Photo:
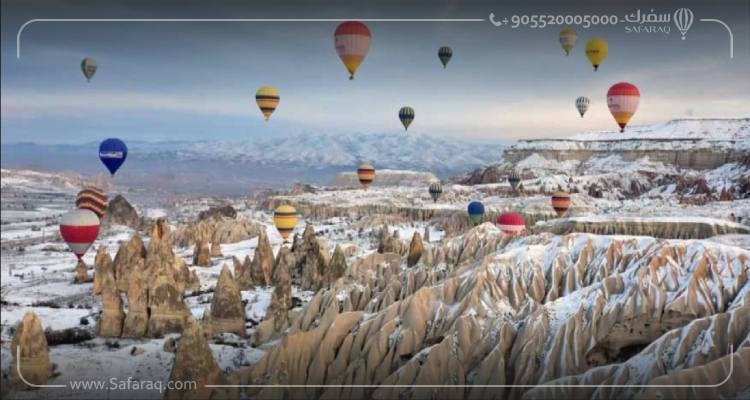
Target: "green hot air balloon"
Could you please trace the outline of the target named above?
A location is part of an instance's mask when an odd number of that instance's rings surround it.
[[[407,106],[403,106],[399,111],[399,117],[406,131],[414,119],[415,115],[414,108]]]

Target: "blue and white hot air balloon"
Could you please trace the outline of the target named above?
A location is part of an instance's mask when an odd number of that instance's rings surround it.
[[[122,140],[115,138],[109,138],[100,143],[99,149],[99,156],[102,162],[107,168],[113,176],[126,160],[128,152],[127,146]]]

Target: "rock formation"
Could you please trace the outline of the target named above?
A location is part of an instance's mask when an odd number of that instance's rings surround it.
[[[201,211],[198,216],[199,221],[215,218],[220,218],[224,217],[232,219],[236,218],[237,212],[231,204],[226,204],[226,205],[211,207],[207,210]]]
[[[144,260],[146,256],[146,250],[143,241],[138,233],[135,233],[130,240],[120,245],[114,260],[114,270],[118,289],[122,292],[127,292],[129,287],[129,274],[135,267],[138,262]]]
[[[89,282],[88,272],[88,268],[86,264],[82,260],[78,260],[76,267],[76,275],[74,279],[74,283],[79,284]]]
[[[95,258],[95,270],[93,286],[93,294],[97,295],[102,293],[104,276],[109,276],[114,282],[114,273],[113,262],[105,245],[99,245]]]
[[[123,196],[118,194],[113,200],[109,201],[106,213],[103,218],[103,223],[109,225],[114,224],[125,225],[134,229],[138,229],[141,225],[141,220],[136,210]]]
[[[398,387],[347,387],[265,388],[247,394],[251,396],[346,398],[559,398],[620,398],[647,397],[659,390],[631,387],[652,382],[720,382],[730,358],[729,344],[737,349],[750,340],[750,252],[736,247],[693,241],[662,241],[651,238],[571,234],[560,237],[540,235],[529,238],[527,243],[510,242],[493,224],[482,224],[460,237],[448,239],[439,251],[446,267],[429,268],[420,263],[410,269],[401,269],[398,254],[387,264],[384,254],[373,254],[351,266],[351,278],[360,284],[319,291],[291,322],[287,336],[258,362],[241,374],[243,383],[402,385]],[[582,382],[595,386],[589,388],[514,387],[500,388],[476,387],[447,388],[438,394],[418,385],[455,384],[494,384],[539,385],[558,381],[562,383]],[[734,385],[721,390],[722,397],[735,397],[748,386],[745,367]],[[625,388],[596,388],[595,384],[625,384]],[[735,353],[735,366],[748,364],[740,353]],[[686,387],[682,394],[702,393]]]
[[[257,284],[265,286],[270,285],[273,273],[273,267],[274,261],[273,250],[271,246],[266,233],[264,229],[261,229],[258,238],[258,242],[251,265],[252,281]]]
[[[109,273],[103,275],[100,279],[102,302],[102,311],[99,323],[99,336],[108,337],[118,337],[122,334],[123,324],[125,317],[123,309],[123,302],[116,284],[113,274]]]
[[[221,243],[234,243],[252,238],[258,234],[262,227],[254,221],[242,218],[238,219],[222,217],[215,217],[178,226],[174,234],[174,244],[180,247],[186,247],[193,246],[196,242],[201,241],[211,242],[213,240],[217,240]]]
[[[274,289],[271,303],[267,311],[265,319],[257,328],[253,336],[253,343],[258,344],[264,343],[281,333],[288,327],[289,323],[288,313],[292,305],[292,280],[290,269],[294,267],[296,261],[294,255],[287,246],[283,246],[280,250],[277,256],[273,279]]]
[[[415,231],[412,238],[409,248],[409,252],[407,258],[407,267],[411,268],[417,264],[422,256],[423,251],[424,249],[421,237],[419,233]]]
[[[240,290],[248,290],[253,289],[255,285],[252,274],[252,263],[250,258],[247,254],[242,264],[236,257],[233,257],[234,269],[234,276]]]
[[[50,376],[51,368],[48,345],[40,320],[36,314],[30,311],[25,314],[17,327],[10,346],[11,355],[13,362],[10,368],[10,385],[19,389],[32,389],[22,380],[38,385],[45,384]]]
[[[221,245],[216,236],[215,235],[210,244],[210,256],[213,257],[221,257],[223,256],[221,248]]]
[[[128,305],[127,314],[124,323],[122,336],[130,338],[139,338],[145,336],[147,332],[149,315],[148,304],[148,289],[147,272],[145,269],[145,259],[139,259],[136,264],[132,266],[132,270],[129,275],[127,295]]]
[[[195,247],[193,253],[193,265],[207,267],[211,266],[211,257],[210,250],[208,242],[202,240],[195,243]]]
[[[206,313],[204,317],[204,327],[209,335],[213,336],[224,332],[233,333],[241,336],[245,336],[245,311],[242,302],[240,290],[233,277],[226,263],[222,269],[214,292],[210,308]]]
[[[337,245],[335,249],[327,272],[325,281],[328,287],[331,287],[337,280],[345,275],[347,267],[346,258],[341,246]]]
[[[302,236],[301,243],[295,251],[297,259],[296,266],[292,272],[292,278],[295,282],[299,282],[300,287],[304,289],[315,290],[319,289],[323,283],[323,278],[326,273],[327,267],[330,257],[326,250],[325,246],[321,245],[314,231],[313,226],[308,224]]]
[[[195,382],[196,386],[182,390],[171,390],[167,391],[165,398],[169,400],[180,399],[238,398],[238,393],[228,393],[205,385],[228,384],[227,380],[222,375],[221,370],[215,359],[202,329],[198,322],[192,316],[186,319],[182,336],[177,347],[170,377],[170,381],[177,382]]]
[[[425,243],[429,243],[430,241],[430,228],[429,226],[425,226],[423,236],[423,238],[422,238]]]

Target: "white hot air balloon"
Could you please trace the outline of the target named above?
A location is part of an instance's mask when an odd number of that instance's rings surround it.
[[[88,209],[75,209],[65,214],[62,218],[60,225],[60,232],[63,239],[69,246],[71,250],[80,260],[98,236],[100,225],[100,220],[94,212]]]
[[[685,40],[685,35],[692,25],[694,20],[694,15],[692,11],[688,8],[680,8],[674,12],[673,18],[676,26],[680,32],[683,40]]]
[[[588,98],[584,96],[581,96],[576,99],[575,103],[576,107],[580,114],[581,118],[583,118],[584,114],[585,114],[589,107],[590,102],[589,98]]]
[[[96,60],[90,57],[87,57],[82,60],[81,65],[81,69],[88,82],[90,82],[97,70],[97,65]]]

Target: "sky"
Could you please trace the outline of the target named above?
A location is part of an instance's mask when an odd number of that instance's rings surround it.
[[[416,115],[408,133],[488,141],[567,136],[576,132],[617,128],[605,105],[608,86],[620,81],[634,82],[641,90],[641,104],[630,124],[650,124],[683,117],[750,117],[750,3],[746,0],[708,1],[547,2],[449,1],[215,1],[73,1],[2,0],[1,142],[84,143],[117,136],[127,140],[238,140],[304,133],[393,133],[403,131],[396,114],[402,105],[413,106]],[[17,30],[28,20],[42,18],[182,18],[461,19],[482,19],[475,22],[366,22],[374,36],[370,52],[352,82],[337,55],[332,41],[337,22],[33,22],[21,34],[21,59],[16,59]],[[617,15],[619,21],[635,12],[671,15],[680,7],[690,8],[696,17],[684,40],[673,22],[653,24],[657,32],[632,32],[640,23],[621,22],[615,25],[575,26],[580,38],[570,56],[566,57],[558,42],[559,24],[539,29],[492,25],[487,18],[493,12],[497,20],[514,15]],[[267,123],[253,101],[256,88],[267,85],[279,87],[282,103]],[[597,36],[609,41],[609,56],[595,73],[584,54],[585,42]],[[87,83],[80,70],[81,58],[93,56],[100,67],[91,83]],[[576,96],[589,96],[592,105],[585,118],[580,118],[573,104]],[[437,48],[450,45],[455,53],[446,70],[438,61]],[[724,26],[700,18],[722,19],[731,29],[734,37],[734,59],[729,58],[729,38]]]

